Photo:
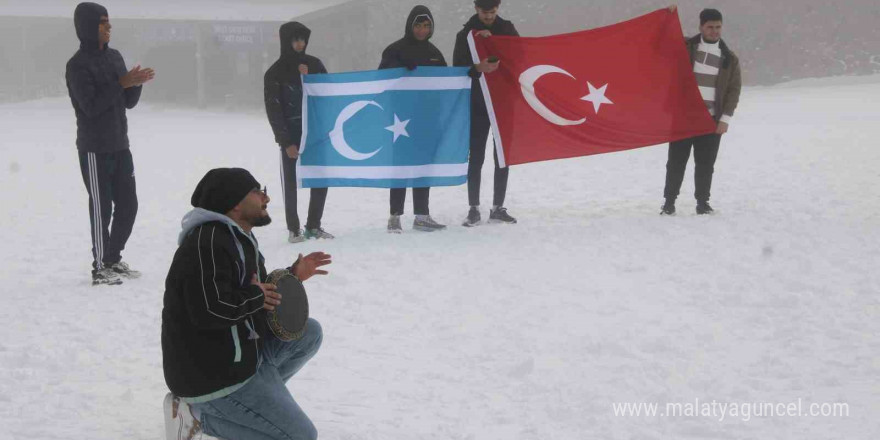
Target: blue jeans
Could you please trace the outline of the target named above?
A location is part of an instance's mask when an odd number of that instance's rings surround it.
[[[271,335],[262,337],[260,348],[262,361],[256,373],[246,385],[227,396],[191,406],[200,414],[203,431],[210,436],[232,440],[313,440],[317,438],[316,428],[296,402],[284,384],[318,351],[322,342],[322,330],[318,321],[308,318],[305,335],[298,341],[284,342]]]

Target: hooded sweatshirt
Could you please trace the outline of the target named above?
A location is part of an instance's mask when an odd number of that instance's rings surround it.
[[[258,344],[260,332],[265,335],[264,296],[261,289],[250,283],[254,274],[262,281],[268,274],[254,234],[246,232],[227,216],[201,208],[195,208],[184,216],[178,241],[179,247],[174,256],[165,284],[164,305],[162,313],[162,337],[163,367],[166,382],[172,393],[190,403],[200,403],[228,395],[243,386],[256,372],[260,361]]]
[[[447,64],[440,50],[429,41],[435,31],[435,24],[432,14],[426,6],[418,5],[413,8],[406,19],[404,37],[388,46],[382,53],[382,59],[378,68],[381,69],[401,67],[412,69],[418,66],[446,66]],[[421,42],[414,37],[413,27],[418,20],[426,17],[431,23],[431,31],[426,39]]]
[[[264,76],[264,97],[267,116],[275,137],[276,143],[282,148],[286,148],[292,145],[300,145],[302,133],[302,80],[298,68],[302,64],[308,65],[308,74],[328,73],[321,60],[316,57],[306,54],[311,31],[301,23],[291,22],[282,25],[279,31],[280,49],[280,57],[266,72]],[[305,40],[306,47],[300,54],[292,48],[292,42],[297,38]]]
[[[77,121],[77,147],[81,152],[106,153],[129,149],[127,129],[126,109],[131,109],[138,103],[142,88],[138,86],[124,89],[118,80],[128,72],[120,53],[105,44],[99,48],[98,37],[98,28],[101,16],[109,17],[106,8],[95,3],[80,3],[74,12],[74,20],[77,36],[80,41],[80,48],[68,62],[66,68],[66,82]]]
[[[475,14],[463,25],[463,29],[456,34],[456,40],[453,55],[453,66],[471,66],[474,64],[467,39],[468,35],[473,31],[489,30],[493,35],[514,36],[519,36],[518,32],[512,22],[505,20],[498,15],[491,26],[487,26],[479,19],[479,15]],[[488,118],[482,91],[479,83],[479,79],[481,74],[474,69],[471,69],[470,74],[473,80],[471,91],[471,103],[472,115],[486,115],[483,117]]]

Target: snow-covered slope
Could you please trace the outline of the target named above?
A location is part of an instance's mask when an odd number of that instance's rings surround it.
[[[74,116],[67,99],[0,106],[0,225],[3,231],[0,362],[0,439],[157,439],[162,435],[161,403],[165,392],[159,344],[163,281],[175,247],[175,237],[196,181],[212,166],[243,166],[268,186],[274,223],[257,231],[270,268],[289,264],[298,253],[324,249],[335,257],[330,276],[307,282],[314,317],[324,325],[325,341],[321,352],[288,384],[296,399],[313,419],[322,439],[763,439],[878,438],[880,405],[880,278],[875,267],[880,258],[880,183],[877,112],[872,96],[880,96],[880,77],[871,82],[809,82],[799,87],[747,89],[719,155],[712,201],[719,215],[707,217],[693,215],[691,164],[675,218],[659,216],[667,147],[661,146],[591,157],[513,167],[507,205],[521,223],[511,226],[459,227],[467,208],[465,186],[432,190],[431,215],[451,228],[431,235],[409,231],[397,237],[385,233],[389,193],[376,189],[330,189],[324,224],[337,240],[293,245],[286,243],[276,147],[264,116],[140,107],[128,112],[141,208],[124,258],[145,276],[118,287],[91,287],[87,199],[76,158]],[[614,402],[692,402],[696,399],[741,404],[760,402],[847,403],[848,417],[673,417],[615,417]],[[491,182],[491,167],[487,162],[483,182]],[[483,201],[489,203],[491,189],[484,186]]]

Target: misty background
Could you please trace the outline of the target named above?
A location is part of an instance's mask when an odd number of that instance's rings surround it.
[[[331,72],[376,69],[383,48],[403,35],[406,15],[417,2],[400,0],[321,0],[303,1],[157,0],[149,2],[111,0],[100,2],[108,8],[113,28],[110,46],[120,50],[130,68],[135,64],[156,68],[157,76],[144,90],[143,102],[249,111],[262,109],[262,76],[279,55],[278,26],[287,21],[300,21],[313,30],[308,52],[322,59]],[[677,2],[685,36],[698,33],[698,14],[703,7],[715,7],[724,13],[723,38],[740,58],[745,85],[770,85],[802,78],[880,74],[880,5],[876,0],[850,0],[844,3],[815,0],[735,0],[709,2],[682,0]],[[64,81],[65,64],[78,48],[72,17],[77,0],[51,0],[25,2],[4,0],[0,9],[0,103],[68,95]],[[611,25],[667,6],[672,2],[645,0],[602,1],[594,0],[504,0],[498,15],[513,21],[522,36],[545,36]],[[455,34],[475,11],[470,0],[423,1],[433,12],[436,24],[433,42],[451,62]]]

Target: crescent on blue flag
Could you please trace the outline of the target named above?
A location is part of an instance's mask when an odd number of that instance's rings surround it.
[[[467,75],[468,67],[419,67],[412,71],[402,68],[371,71],[308,75],[303,76],[303,130],[296,172],[299,188],[355,187],[399,188],[461,185],[466,182],[469,145],[471,79]]]

